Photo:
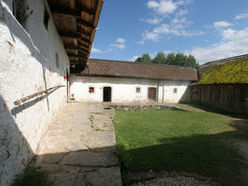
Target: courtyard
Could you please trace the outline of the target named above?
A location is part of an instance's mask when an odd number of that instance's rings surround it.
[[[183,106],[184,110],[161,110],[139,111],[134,112],[119,110],[116,111],[115,124],[115,128],[117,139],[117,150],[122,166],[122,171],[125,185],[130,185],[135,182],[141,185],[216,185],[246,185],[247,181],[247,159],[248,161],[247,150],[248,144],[247,142],[248,120],[215,113],[184,105]],[[194,177],[197,181],[187,180]],[[173,181],[167,182],[171,179]]]

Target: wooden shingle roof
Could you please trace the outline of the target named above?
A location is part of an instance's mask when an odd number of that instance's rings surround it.
[[[142,63],[129,62],[119,61],[106,60],[96,59],[90,59],[87,68],[84,69],[81,73],[76,75],[89,76],[115,77],[138,78],[148,79],[167,80],[182,80],[197,81],[197,73],[196,69],[192,68],[188,68],[179,66],[167,65],[150,64]]]
[[[77,64],[86,65],[88,61],[90,54],[94,37],[98,23],[103,2],[103,0],[48,0],[49,5],[55,22],[56,27],[61,37],[70,60],[70,64]]]

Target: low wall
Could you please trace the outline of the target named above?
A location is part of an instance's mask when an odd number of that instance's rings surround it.
[[[248,84],[242,84],[238,85],[230,84],[219,84],[217,85],[191,85],[190,88],[191,96],[191,100],[193,103],[209,105],[222,110],[225,111],[237,114],[242,114],[247,115],[248,113]]]

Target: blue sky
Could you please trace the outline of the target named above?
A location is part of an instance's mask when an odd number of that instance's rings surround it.
[[[181,52],[194,55],[198,62],[202,64],[209,61],[248,53],[248,0],[105,0],[102,11],[92,50],[91,54],[91,58],[97,58],[117,60],[127,60],[131,61],[145,53],[149,53],[153,57],[157,52],[162,51],[166,54],[173,52]]]

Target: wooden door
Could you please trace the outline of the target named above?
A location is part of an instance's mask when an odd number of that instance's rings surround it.
[[[156,101],[156,92],[157,92],[156,88],[150,87],[148,89],[148,99],[151,100]]]
[[[103,90],[103,101],[106,102],[111,102],[112,92],[111,91],[111,87],[104,87]]]

